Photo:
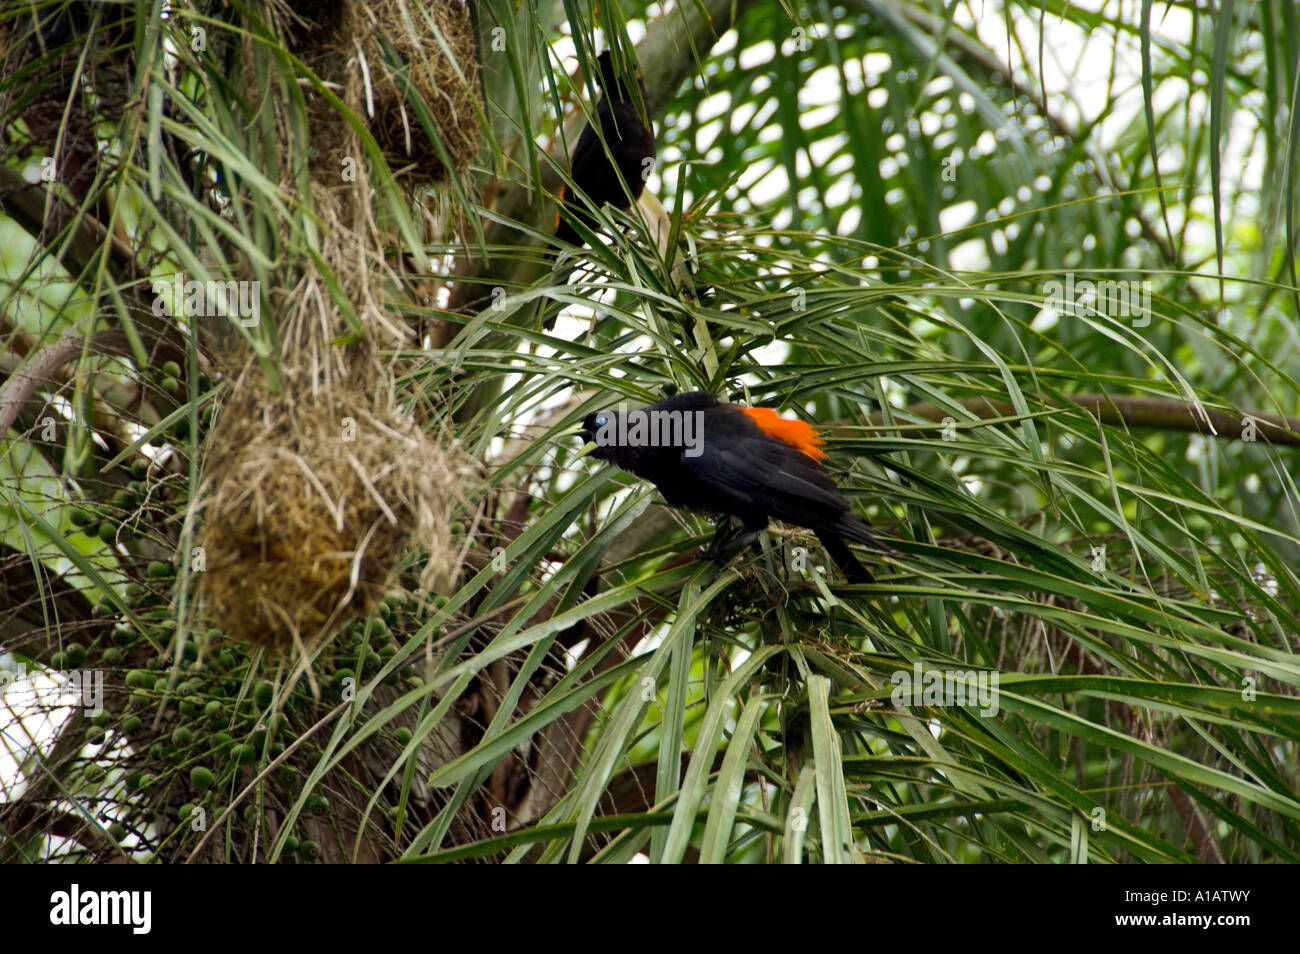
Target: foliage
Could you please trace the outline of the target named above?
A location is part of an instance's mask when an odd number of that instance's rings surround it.
[[[386,285],[390,316],[427,337],[388,342],[401,396],[433,434],[446,427],[485,470],[458,532],[474,544],[457,585],[442,595],[392,599],[320,650],[310,679],[291,686],[284,671],[200,628],[205,656],[187,648],[189,574],[147,570],[184,547],[186,506],[203,468],[204,413],[224,386],[199,360],[222,330],[184,326],[176,375],[130,345],[132,283],[180,264],[195,276],[274,272],[283,260],[319,270],[310,206],[283,202],[305,149],[300,127],[258,128],[257,105],[220,55],[197,55],[169,75],[161,46],[136,33],[131,76],[176,108],[123,116],[101,186],[146,248],[127,271],[102,248],[76,268],[49,238],[8,273],[2,318],[33,347],[73,330],[127,331],[128,344],[106,357],[89,345],[66,384],[70,424],[49,442],[27,411],[4,446],[5,649],[44,668],[68,668],[74,637],[90,666],[109,670],[108,750],[154,761],[135,779],[86,742],[86,720],[69,720],[57,749],[31,754],[0,809],[13,854],[42,858],[58,833],[103,858],[118,835],[162,860],[185,857],[200,841],[184,805],[202,805],[213,823],[203,857],[627,862],[642,851],[655,861],[1295,861],[1300,853],[1300,628],[1294,441],[1264,422],[1300,412],[1295,220],[1297,20],[1283,0],[1212,10],[1001,6],[1013,40],[994,44],[990,8],[862,1],[795,12],[780,3],[708,4],[720,40],[683,13],[648,22],[642,4],[476,5],[487,147],[473,177],[421,197],[463,228],[432,238],[372,138],[360,134],[388,241],[407,250],[432,300]],[[779,527],[726,568],[693,558],[710,533],[705,518],[669,511],[649,487],[580,458],[570,427],[590,410],[702,387],[823,425],[837,481],[896,551],[872,561],[876,584],[845,587],[806,533]],[[659,122],[660,168],[649,183],[668,209],[681,257],[661,253],[640,214],[599,213],[611,236],[559,263],[543,239],[565,167],[557,123],[593,71],[592,23],[622,31],[625,17]],[[301,68],[269,21],[251,21],[240,63],[262,94],[293,101]],[[1075,101],[1051,58],[1096,58],[1115,64]],[[173,159],[187,143],[214,160],[227,210]],[[968,691],[962,705],[896,695],[918,673]],[[1093,280],[1136,295],[1071,309],[1060,295]],[[580,34],[574,92],[547,53],[568,29]],[[275,377],[277,330],[273,310],[246,341]],[[44,254],[63,256],[61,301]],[[87,190],[78,220],[103,212]],[[996,676],[996,706],[975,691]],[[552,333],[538,319],[564,308]]]

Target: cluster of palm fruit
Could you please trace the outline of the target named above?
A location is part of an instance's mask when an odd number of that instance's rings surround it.
[[[71,642],[50,660],[56,668],[73,670],[90,663],[115,671],[105,687],[104,710],[88,722],[78,769],[88,789],[103,792],[107,774],[110,790],[119,782],[128,797],[118,801],[129,809],[103,818],[108,836],[130,850],[150,850],[170,856],[201,837],[190,823],[200,808],[210,826],[235,796],[273,761],[274,790],[292,794],[319,750],[308,744],[283,759],[286,749],[311,721],[346,697],[347,691],[374,677],[399,648],[395,635],[419,625],[404,595],[393,593],[380,603],[375,615],[348,625],[316,668],[316,686],[301,678],[282,699],[260,661],[218,629],[180,634],[169,596],[175,573],[170,565],[154,561],[147,570],[150,585],[128,584],[126,605],[145,630],[141,632],[107,599],[96,606],[94,615],[114,620],[85,646]],[[281,857],[312,860],[321,853],[316,841],[287,836]],[[313,791],[304,807],[318,816],[329,814],[328,797]],[[398,670],[390,680],[400,690],[418,688],[420,677]],[[410,730],[400,726],[385,733],[399,749],[411,740]],[[242,812],[258,811],[251,796],[243,801]],[[116,742],[126,742],[130,749],[117,749]]]

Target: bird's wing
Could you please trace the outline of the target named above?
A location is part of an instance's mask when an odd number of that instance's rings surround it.
[[[570,166],[571,178],[591,196],[591,183],[584,183],[582,180],[584,173],[588,175],[596,172],[596,166],[608,164],[604,154],[604,148],[599,136],[591,124],[587,123],[584,127],[572,154]]]
[[[780,520],[813,528],[835,525],[849,506],[825,471],[807,455],[782,442],[765,436],[730,435],[723,440],[703,441],[701,454],[695,457],[681,456],[683,466],[702,484],[718,494],[728,496]]]

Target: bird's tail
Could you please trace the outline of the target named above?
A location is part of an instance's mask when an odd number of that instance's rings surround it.
[[[833,560],[838,564],[848,581],[853,584],[862,584],[875,582],[872,574],[860,563],[842,537],[832,532],[824,531],[816,531],[817,537]],[[880,546],[872,536],[870,541],[862,540],[858,542],[870,542]]]
[[[847,511],[834,527],[834,532],[840,536],[868,546],[880,552],[897,555],[897,551],[880,541],[872,532],[869,524],[862,518],[852,511]]]

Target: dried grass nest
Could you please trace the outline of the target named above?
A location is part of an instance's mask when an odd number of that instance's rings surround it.
[[[201,493],[202,527],[197,540],[205,555],[207,569],[199,575],[200,612],[238,640],[277,651],[304,653],[332,634],[355,613],[368,613],[394,584],[403,562],[415,547],[422,547],[421,589],[446,585],[461,562],[450,529],[467,469],[457,449],[428,437],[411,419],[375,395],[391,392],[335,385],[327,390],[297,386],[290,380],[278,397],[249,380],[258,376],[251,364],[235,385],[213,429]]]
[[[468,5],[462,0],[343,0],[339,3],[294,4],[292,17],[285,20],[289,41],[318,76],[337,89],[347,106],[364,119],[391,166],[418,180],[436,183],[447,181],[449,170],[464,175],[481,145],[477,43]],[[346,122],[325,98],[314,94],[309,104],[313,145],[313,168],[321,175],[338,177],[349,137]],[[409,101],[412,93],[426,104],[446,156],[446,162]]]
[[[383,304],[401,280],[387,265],[384,233],[375,220],[369,178],[340,179],[338,165],[317,167],[314,162],[307,201],[318,223],[315,254],[288,262],[270,277],[270,305],[277,314],[275,363],[278,385],[269,387],[260,358],[246,348],[228,357],[227,394],[204,451],[205,471],[193,508],[207,567],[198,577],[198,611],[241,642],[303,657],[357,614],[367,614],[405,572],[411,553],[419,551],[419,589],[444,589],[461,566],[472,532],[454,541],[451,529],[478,477],[468,458],[445,433],[430,434],[401,409],[394,382],[398,358],[380,357],[412,334]],[[380,126],[407,123],[419,173],[434,177],[433,148],[416,123],[410,126],[404,79],[383,71],[381,35],[406,63],[410,82],[435,109],[443,145],[453,144],[453,163],[467,163],[478,145],[471,91],[477,89],[475,46],[468,11],[460,1],[344,0],[340,3],[279,4],[277,19],[304,61],[323,78],[337,84],[350,108],[371,122],[377,141],[390,148]],[[318,96],[310,118],[313,149],[358,155],[357,132]],[[437,34],[460,37],[459,63],[471,82],[449,89],[456,68],[443,56]],[[288,104],[276,101],[277,122],[291,135]],[[291,247],[299,238],[287,225],[283,241]],[[352,317],[345,317],[339,298],[346,299]]]

